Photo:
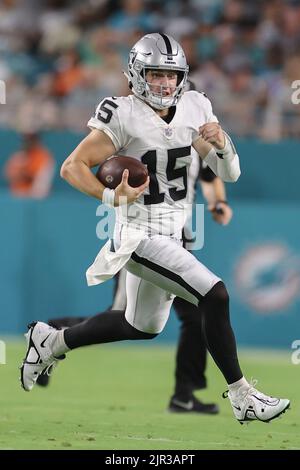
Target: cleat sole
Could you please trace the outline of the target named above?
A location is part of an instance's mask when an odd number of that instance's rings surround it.
[[[31,346],[31,339],[34,327],[37,323],[38,322],[32,322],[32,323],[28,325],[28,331],[25,335],[27,342],[27,349],[25,357],[22,364],[20,368],[21,373],[20,376],[21,385],[23,389],[27,392],[29,392],[31,389],[28,390],[24,385],[23,376],[24,365]]]

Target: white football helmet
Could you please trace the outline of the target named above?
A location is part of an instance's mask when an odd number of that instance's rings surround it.
[[[130,87],[135,95],[146,102],[155,109],[165,109],[175,105],[183,94],[189,68],[187,64],[184,52],[180,44],[171,37],[167,35],[158,33],[152,33],[146,35],[135,44],[129,53],[128,66],[128,73],[125,74],[128,80]],[[146,73],[149,69],[158,70],[170,70],[176,72],[178,76],[176,89],[171,96],[163,96],[163,86],[162,85],[160,93],[153,93],[150,89],[150,85],[146,78]]]

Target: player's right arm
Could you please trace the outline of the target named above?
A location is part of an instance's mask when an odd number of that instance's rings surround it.
[[[80,143],[64,162],[62,166],[60,174],[68,183],[80,191],[88,195],[96,198],[102,200],[103,193],[105,188],[95,176],[90,169],[100,164],[105,160],[116,152],[116,148],[111,139],[103,130],[93,129],[89,135],[84,139]],[[122,204],[126,199],[127,203],[131,203],[139,197],[149,184],[149,179],[141,187],[134,188],[128,185],[128,170],[124,170],[121,182],[115,191],[114,205],[118,207],[120,198],[122,198]]]
[[[111,139],[102,131],[95,129],[94,128],[88,136],[83,139],[62,165],[60,173],[62,178],[66,180],[71,185],[80,191],[90,196],[92,196],[98,199],[102,199],[102,195],[105,188],[97,179],[90,169],[100,164],[107,158],[115,153],[115,147]]]

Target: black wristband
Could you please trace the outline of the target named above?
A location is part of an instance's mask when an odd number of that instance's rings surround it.
[[[214,212],[220,215],[223,215],[224,213],[223,209],[219,205],[220,203],[224,204],[228,206],[228,202],[225,200],[217,200],[214,206],[211,210],[211,212]]]
[[[218,203],[222,203],[226,205],[228,205],[228,202],[225,200],[217,200],[215,204],[216,207]]]

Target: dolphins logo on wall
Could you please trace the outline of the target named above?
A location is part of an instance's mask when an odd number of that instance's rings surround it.
[[[271,314],[287,308],[296,298],[300,296],[300,259],[286,245],[272,242],[259,244],[248,249],[239,259],[235,267],[235,282],[237,290],[244,301],[257,311],[263,314]]]

